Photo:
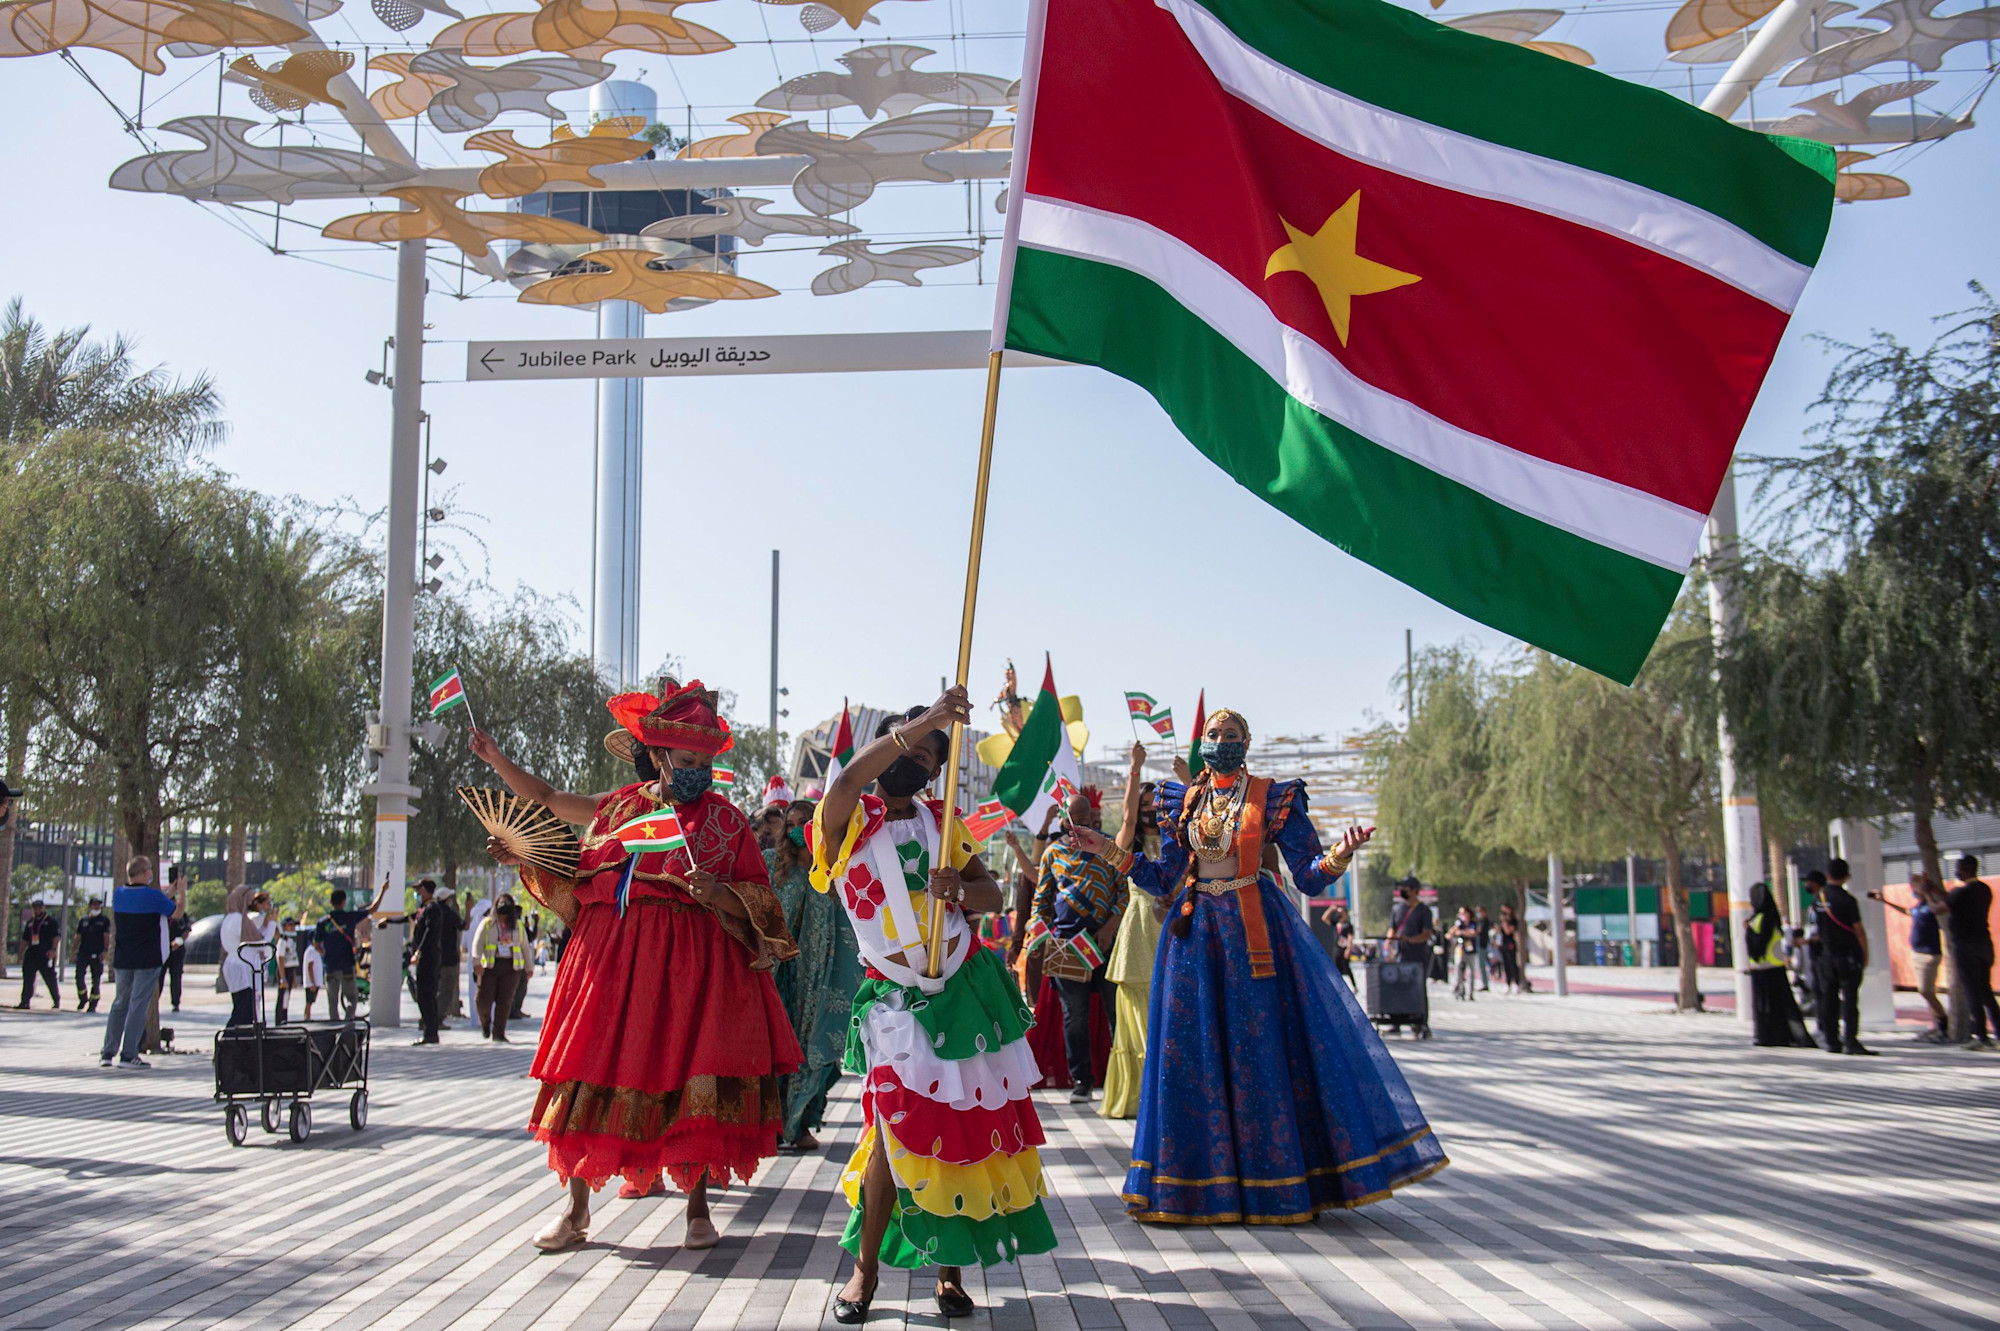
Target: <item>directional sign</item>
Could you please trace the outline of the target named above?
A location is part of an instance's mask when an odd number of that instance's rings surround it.
[[[958,369],[985,368],[989,335],[984,329],[959,331],[797,335],[738,338],[675,338],[469,342],[466,377],[469,382],[546,379],[659,377]],[[1009,367],[1057,366],[1064,362],[1009,351],[1004,362]]]

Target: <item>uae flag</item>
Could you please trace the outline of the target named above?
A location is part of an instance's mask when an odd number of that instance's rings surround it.
[[[632,854],[683,849],[687,843],[677,816],[670,807],[650,812],[630,820],[614,829],[613,834]]]
[[[832,755],[824,779],[824,788],[830,789],[834,780],[853,757],[855,746],[848,700],[844,697],[842,710],[832,747]]]
[[[1053,803],[1056,779],[1066,780],[1074,790],[1083,784],[1075,753],[1071,745],[1053,679],[1052,666],[1045,655],[1045,678],[1010,753],[994,779],[993,795],[1007,808],[1022,816],[1038,832],[1046,809]]]
[[[1372,0],[1043,0],[1044,26],[1032,29],[994,345],[1102,367],[1147,389],[1194,445],[1240,484],[1333,544],[1468,616],[1624,682],[1637,673],[1680,589],[1745,420],[1825,238],[1833,199],[1834,155],[1824,145],[1748,132],[1663,93]]]
[[[1127,691],[1124,696],[1127,702],[1129,715],[1145,719],[1150,719],[1157,704],[1157,700],[1151,696],[1140,692]]]
[[[466,695],[459,669],[455,668],[431,682],[429,688],[430,715],[434,718],[451,707],[466,704]]]

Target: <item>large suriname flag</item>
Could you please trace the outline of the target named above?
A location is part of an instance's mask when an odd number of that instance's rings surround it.
[[[1033,94],[1005,345],[1107,369],[1146,387],[1198,448],[1244,486],[1334,544],[1469,616],[1626,682],[1646,658],[1692,558],[1745,419],[1825,238],[1833,195],[1829,148],[1749,133],[1662,93],[1372,0],[1050,0]]]

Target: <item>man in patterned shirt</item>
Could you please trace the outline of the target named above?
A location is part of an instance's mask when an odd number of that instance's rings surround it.
[[[1044,945],[1051,974],[1059,965],[1057,949],[1065,949],[1069,940],[1089,933],[1101,959],[1109,956],[1129,894],[1129,883],[1105,861],[1060,839],[1050,844],[1040,859],[1034,914],[1052,936]],[[1064,1046],[1072,1081],[1071,1103],[1090,1103],[1094,1081],[1090,1015],[1092,995],[1096,995],[1107,1015],[1115,1008],[1116,990],[1106,977],[1104,960],[1099,960],[1086,978],[1055,977],[1064,1012]],[[1070,824],[1102,830],[1101,796],[1093,786],[1071,798],[1068,814]]]

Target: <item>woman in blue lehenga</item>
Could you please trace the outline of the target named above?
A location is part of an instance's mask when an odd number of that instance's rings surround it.
[[[1209,719],[1201,742],[1205,770],[1190,783],[1166,782],[1158,788],[1160,855],[1131,855],[1136,799],[1128,792],[1126,821],[1116,844],[1083,829],[1074,833],[1082,848],[1129,864],[1132,884],[1170,900],[1167,931],[1157,955],[1133,1156],[1123,1194],[1129,1214],[1142,1222],[1279,1224],[1306,1223],[1325,1209],[1359,1207],[1433,1174],[1449,1163],[1401,1073],[1276,876],[1281,854],[1299,888],[1315,895],[1336,881],[1373,829],[1350,828],[1336,849],[1325,853],[1307,814],[1303,782],[1253,778],[1242,768],[1251,732],[1241,716],[1225,708]],[[1134,745],[1132,786],[1145,750]]]

